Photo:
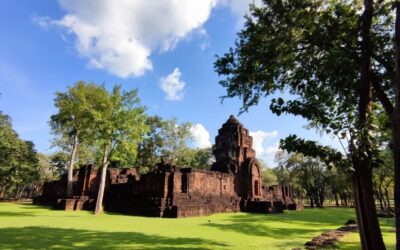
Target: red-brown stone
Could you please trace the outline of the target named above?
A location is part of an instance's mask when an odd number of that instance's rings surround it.
[[[127,169],[110,168],[108,172],[105,196],[105,210],[139,215],[163,217],[182,217],[208,215],[213,213],[241,211],[263,213],[280,212],[284,209],[297,209],[293,199],[290,187],[272,186],[263,187],[260,165],[255,157],[257,152],[252,148],[253,140],[248,131],[234,116],[230,116],[226,123],[219,129],[214,153],[216,161],[209,170],[204,170],[192,168],[182,168],[163,162],[158,165],[156,170],[143,175],[139,176],[135,168]],[[87,165],[74,172],[74,198],[65,200],[66,181],[65,177],[59,181],[46,183],[43,188],[43,195],[34,199],[37,204],[52,204],[56,207],[70,210],[93,209],[98,189],[100,177],[94,165]]]

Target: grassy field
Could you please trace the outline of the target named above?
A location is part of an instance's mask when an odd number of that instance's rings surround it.
[[[395,229],[394,218],[390,218],[392,219],[381,219],[380,222],[382,232],[384,240],[385,243],[388,250],[395,249]],[[358,233],[352,233],[348,235],[347,235],[341,239],[339,244],[338,245],[339,249],[347,250],[360,249],[359,242],[360,241]]]
[[[276,215],[247,214],[243,213],[218,214],[210,216],[179,219],[166,219],[129,216],[114,214],[105,214],[97,217],[88,212],[73,212],[57,211],[27,204],[0,203],[0,249],[163,249],[291,249],[295,247],[301,247],[313,237],[328,229],[334,229],[342,225],[349,219],[355,219],[354,211],[350,209],[338,209],[334,208],[318,209],[307,209],[301,212],[291,211]],[[385,239],[389,244],[389,249],[394,247],[393,220],[382,220]],[[347,236],[341,244],[342,249],[355,249],[358,245],[357,234]]]

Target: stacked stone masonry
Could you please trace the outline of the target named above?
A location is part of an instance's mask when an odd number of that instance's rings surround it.
[[[248,131],[234,116],[231,116],[219,131],[216,141],[214,154],[216,161],[211,167],[211,171],[193,168],[183,168],[163,162],[157,165],[156,170],[140,176],[135,168],[126,169],[110,168],[107,172],[104,210],[128,214],[159,217],[184,217],[209,215],[214,213],[229,212],[279,213],[286,209],[297,209],[290,188],[275,185],[263,187],[260,165],[255,157],[256,153],[252,146],[253,140]],[[86,209],[90,211],[94,208],[99,185],[100,175],[95,166],[87,164],[74,172],[74,197],[66,197],[66,175],[57,181],[49,182],[44,184],[41,196],[34,198],[34,203],[52,206],[57,209],[76,210]]]

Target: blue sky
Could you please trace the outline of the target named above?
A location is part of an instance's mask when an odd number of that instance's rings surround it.
[[[188,121],[194,124],[193,131],[195,138],[194,145],[203,147],[213,143],[218,130],[231,114],[237,115],[241,104],[238,98],[226,100],[221,104],[220,98],[226,91],[218,84],[219,78],[212,68],[216,55],[222,55],[232,46],[243,21],[242,17],[250,0],[195,0],[191,1],[153,0],[144,1],[136,0],[62,0],[58,1],[42,0],[5,0],[0,3],[0,86],[0,109],[12,117],[14,127],[22,138],[33,141],[40,152],[49,152],[51,136],[48,122],[50,115],[56,112],[53,104],[54,92],[64,91],[78,80],[93,81],[97,83],[105,83],[109,89],[116,83],[120,84],[126,89],[139,88],[139,96],[148,109],[148,114],[156,114],[165,118],[177,117],[180,122]],[[296,134],[309,139],[319,140],[326,145],[339,146],[328,137],[322,137],[317,133],[303,128],[306,123],[303,119],[291,116],[277,117],[268,110],[268,98],[238,118],[253,134],[258,157],[264,160],[271,166],[275,165],[273,160],[279,140],[290,134]]]

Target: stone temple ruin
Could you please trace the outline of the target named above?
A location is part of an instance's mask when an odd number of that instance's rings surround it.
[[[209,215],[214,213],[229,212],[279,213],[286,209],[297,209],[290,188],[276,185],[268,186],[263,186],[259,162],[255,157],[256,153],[252,146],[253,140],[248,131],[234,116],[230,117],[218,132],[214,153],[216,161],[209,170],[174,166],[170,164],[160,163],[155,171],[139,176],[135,168],[125,169],[112,168],[108,170],[104,204],[105,211],[119,212],[127,214],[160,217],[183,217]],[[94,209],[99,184],[100,174],[93,165],[87,165],[74,172],[74,196],[66,199],[66,175],[58,181],[44,183],[42,195],[34,199],[34,203],[39,204],[50,205],[55,208],[69,210]]]

